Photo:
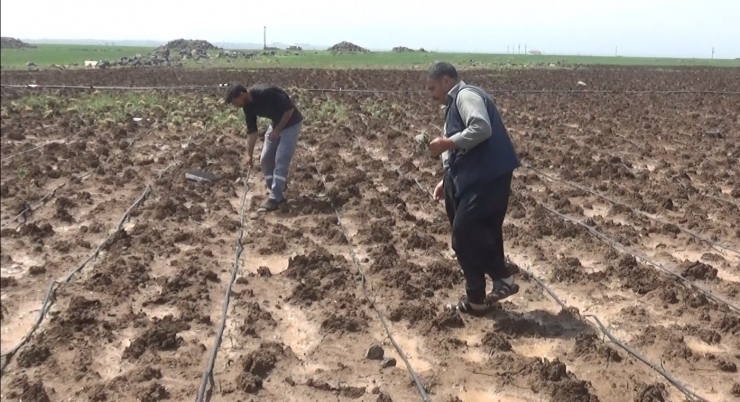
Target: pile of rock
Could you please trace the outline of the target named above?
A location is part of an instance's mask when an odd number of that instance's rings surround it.
[[[0,48],[7,49],[5,48],[11,49],[34,48],[36,48],[36,46],[26,43],[18,39],[10,37],[0,37]]]
[[[208,50],[222,50],[207,41],[201,40],[192,40],[178,39],[169,42],[153,51],[152,54],[165,59],[169,59],[169,57],[176,55],[186,58],[190,57],[196,59],[208,57]]]
[[[347,41],[343,41],[327,49],[331,52],[334,53],[367,53],[370,51],[366,49]]]
[[[401,46],[397,47],[392,48],[392,52],[402,53],[405,52],[417,52],[416,50],[407,47]],[[428,52],[423,48],[421,48],[417,51],[421,53],[423,53]]]

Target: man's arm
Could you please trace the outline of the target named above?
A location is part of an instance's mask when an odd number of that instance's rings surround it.
[[[247,126],[247,137],[248,155],[250,162],[252,159],[257,137],[258,128],[257,123],[257,117],[252,108],[244,108],[245,119]]]
[[[456,101],[460,115],[467,128],[449,138],[455,145],[457,149],[466,151],[476,146],[487,139],[492,135],[492,130],[486,106],[481,95],[471,89],[464,89],[459,92]],[[443,163],[446,162],[446,157],[443,157]]]
[[[291,106],[291,108],[285,112],[283,114],[280,121],[279,122],[276,127],[273,127],[273,130],[278,130],[276,131],[281,132],[285,127],[288,122],[291,118],[293,114],[295,109]]]

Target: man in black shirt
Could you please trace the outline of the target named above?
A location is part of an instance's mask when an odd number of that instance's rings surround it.
[[[257,117],[263,117],[271,119],[271,124],[265,133],[265,141],[262,151],[260,162],[265,181],[271,192],[267,201],[262,205],[258,211],[275,211],[284,200],[283,196],[289,171],[289,166],[296,149],[298,136],[302,126],[302,115],[285,91],[275,86],[264,84],[257,84],[249,88],[236,84],[228,90],[225,101],[237,107],[242,107],[246,119],[248,139],[248,163],[251,167],[257,135]]]

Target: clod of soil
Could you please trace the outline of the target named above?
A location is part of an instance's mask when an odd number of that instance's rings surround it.
[[[485,348],[497,351],[507,352],[512,350],[512,347],[508,340],[502,335],[497,332],[487,332],[484,336],[481,343]]]
[[[717,278],[718,270],[708,265],[701,262],[697,262],[685,261],[681,268],[682,275],[688,279],[699,280],[713,280]]]
[[[659,383],[655,383],[651,384],[638,384],[637,391],[633,402],[665,402],[664,396],[666,391],[665,386]]]
[[[132,341],[131,344],[124,349],[122,357],[129,360],[137,359],[148,350],[155,351],[168,351],[175,350],[181,346],[184,342],[183,338],[177,335],[180,332],[190,329],[190,325],[186,323],[175,320],[170,314],[161,319],[155,319],[152,326],[141,335]]]
[[[622,359],[618,352],[609,346],[601,343],[595,333],[581,333],[576,336],[574,352],[575,352],[576,356],[588,359],[591,358],[604,359],[608,361],[621,362]]]
[[[48,347],[44,345],[38,346],[34,344],[27,348],[21,351],[19,355],[17,360],[20,367],[25,368],[29,368],[39,366],[43,364],[47,359],[51,357],[51,353]]]
[[[281,344],[270,342],[260,344],[260,348],[249,353],[242,361],[242,372],[237,379],[237,388],[246,393],[257,393],[262,387],[263,382],[276,366],[280,358],[284,357],[286,352]]]
[[[378,397],[376,400],[376,402],[393,402],[393,401],[389,394],[388,394],[384,392],[380,392],[378,395]]]
[[[375,344],[370,346],[366,352],[365,356],[367,359],[374,360],[380,360],[383,358],[384,354],[384,349],[379,345]]]
[[[730,390],[731,395],[738,397],[740,397],[740,383],[736,382],[732,385],[732,386]]]

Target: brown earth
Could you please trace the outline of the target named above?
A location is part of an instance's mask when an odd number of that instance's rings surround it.
[[[657,373],[596,331],[587,315],[595,315],[618,338],[709,400],[723,402],[738,398],[737,366],[740,362],[740,313],[595,237],[584,228],[547,212],[546,207],[588,224],[623,245],[734,304],[740,304],[740,235],[740,136],[737,97],[707,94],[578,93],[574,94],[496,93],[497,102],[523,161],[539,171],[522,168],[516,172],[505,230],[509,258],[545,282],[585,319],[561,309],[527,274],[518,275],[521,291],[483,319],[444,313],[441,306],[460,297],[464,282],[449,245],[449,226],[442,207],[416,186],[415,178],[429,191],[440,178],[440,164],[416,144],[415,135],[437,135],[443,115],[424,93],[328,93],[291,90],[306,119],[290,175],[289,202],[274,214],[252,216],[245,222],[244,247],[214,372],[213,401],[420,401],[404,362],[392,346],[371,303],[366,300],[350,247],[366,276],[368,291],[433,401],[544,401],[563,402],[682,401],[685,397]],[[48,285],[85,261],[102,244],[100,254],[57,291],[51,311],[27,344],[13,357],[1,376],[3,399],[30,401],[174,401],[195,399],[220,320],[224,289],[230,279],[246,170],[241,116],[224,126],[213,117],[225,110],[220,92],[170,92],[161,108],[181,108],[186,120],[171,121],[156,109],[144,114],[141,123],[113,110],[82,115],[75,105],[107,95],[101,92],[55,91],[43,103],[20,90],[2,89],[2,351],[14,347],[35,320]],[[657,70],[617,68],[551,71],[465,72],[466,81],[497,89],[571,89],[579,79],[588,82],[590,90],[740,90],[738,70]],[[151,70],[1,73],[2,83],[125,85],[210,85],[237,80],[252,82],[256,72]],[[423,89],[423,76],[419,72],[262,70],[259,78],[288,88]],[[255,166],[246,200],[249,216],[267,196],[261,174]],[[225,178],[209,185],[185,180],[185,171],[205,168]],[[118,220],[149,184],[152,192],[117,231]],[[372,344],[384,349],[380,359],[365,358]],[[568,185],[586,186],[618,204]],[[722,247],[698,240],[688,230],[719,243]],[[341,227],[333,209],[341,209]]]

